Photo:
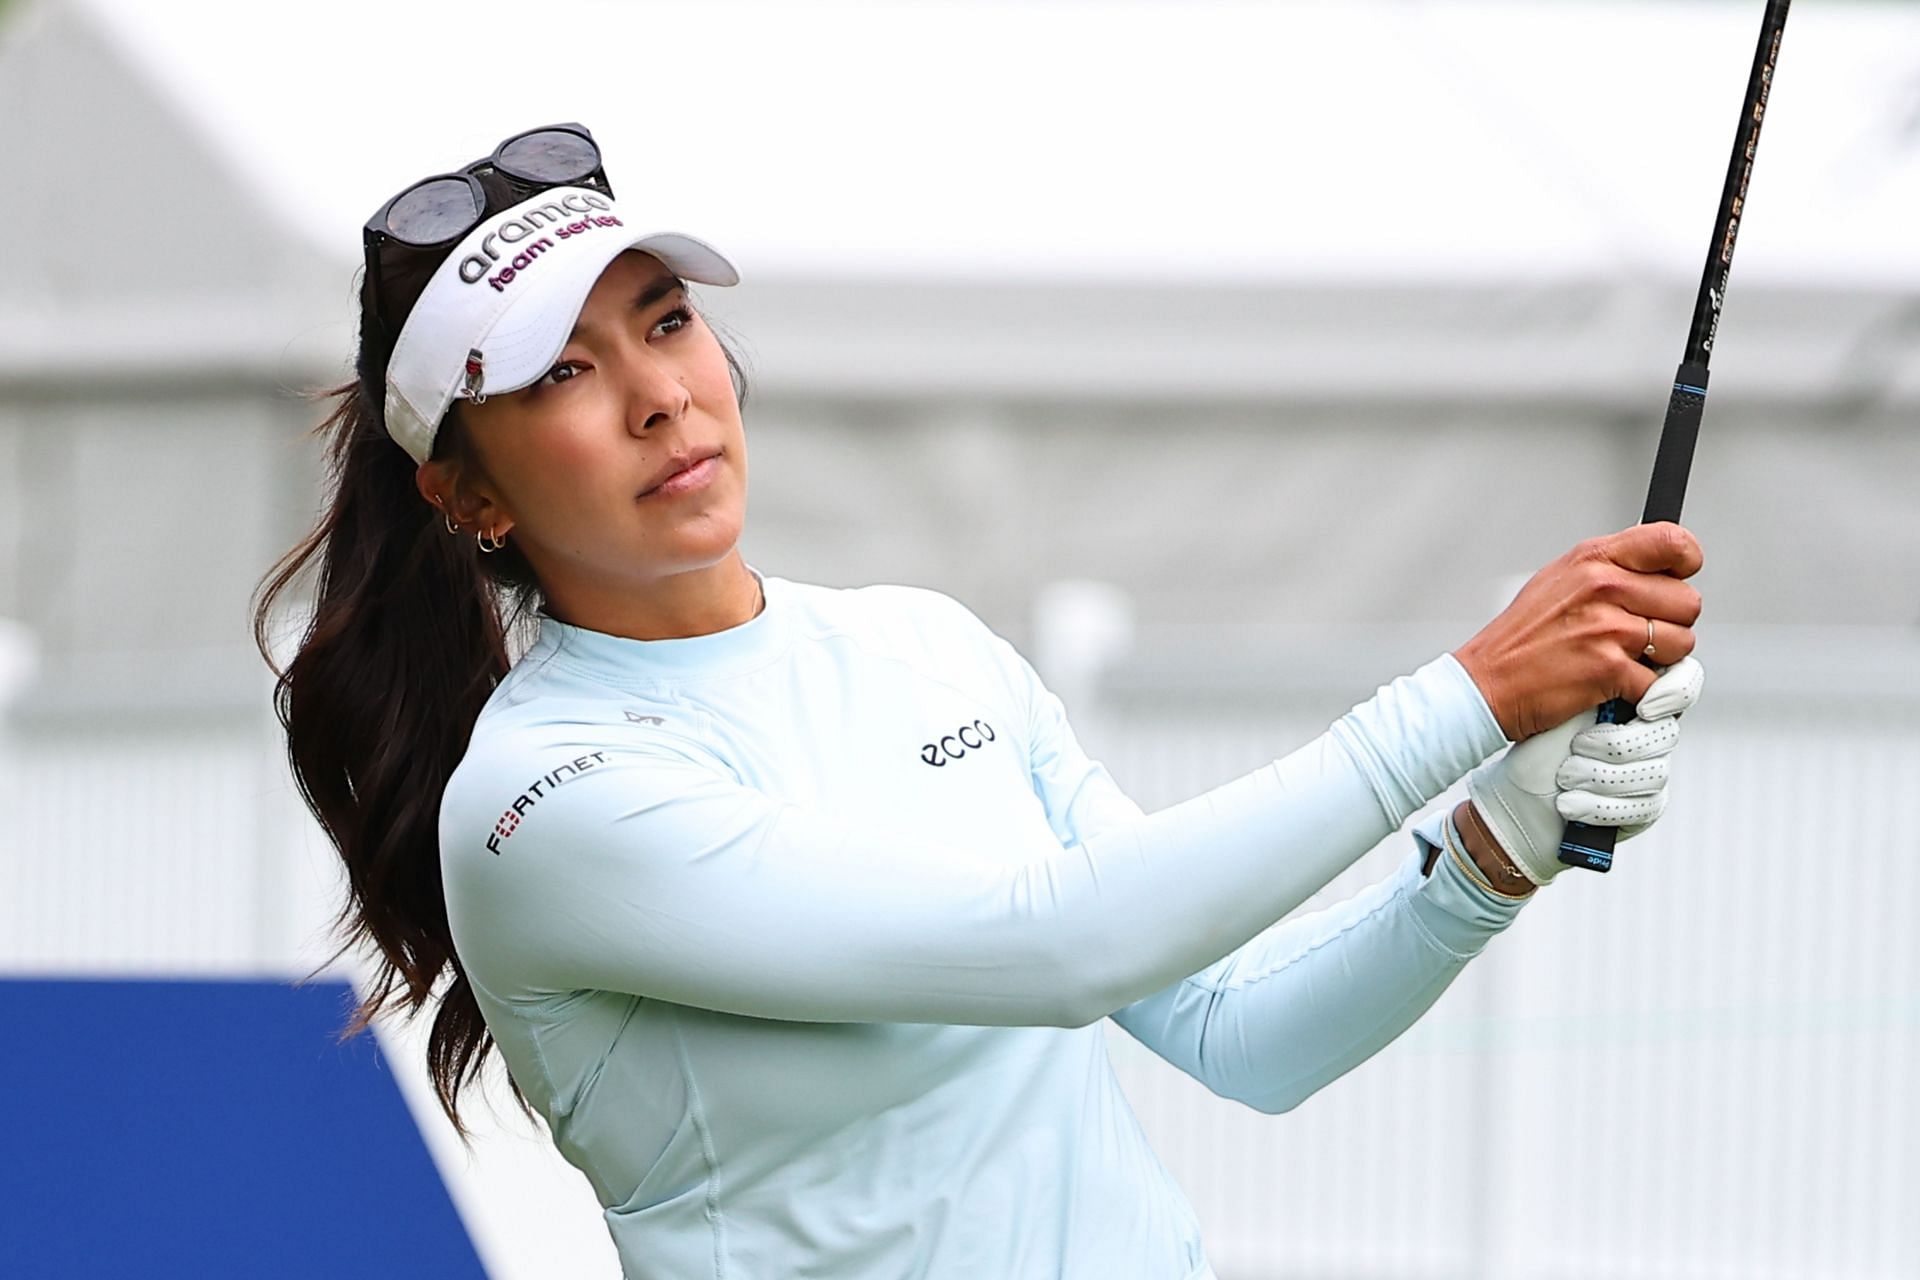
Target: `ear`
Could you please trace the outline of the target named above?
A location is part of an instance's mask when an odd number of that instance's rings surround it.
[[[487,487],[470,483],[457,462],[451,459],[431,459],[416,467],[415,484],[423,499],[464,530],[489,530],[502,537],[512,525],[511,518],[505,515]]]

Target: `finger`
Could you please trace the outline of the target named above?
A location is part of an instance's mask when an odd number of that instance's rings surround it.
[[[1619,582],[1602,585],[1603,598],[1610,599],[1640,619],[1653,618],[1661,622],[1663,631],[1672,628],[1685,629],[1693,626],[1704,609],[1700,592],[1690,584],[1662,574],[1626,573],[1615,568],[1606,572],[1618,575]]]
[[[1569,740],[1568,749],[1572,757],[1583,757],[1616,764],[1648,760],[1669,754],[1678,742],[1680,729],[1677,717],[1670,716],[1653,720],[1634,719],[1614,724],[1596,724],[1580,731]]]
[[[1661,671],[1691,655],[1696,646],[1696,633],[1689,628],[1668,622],[1655,621],[1631,612],[1622,612],[1614,626],[1614,638],[1623,651],[1623,657],[1641,669],[1637,672],[1628,673],[1627,688],[1622,695],[1635,705],[1646,696]],[[1647,653],[1649,633],[1653,636],[1653,652]]]
[[[1587,791],[1600,796],[1643,796],[1665,788],[1670,775],[1670,763],[1666,756],[1623,763],[1609,763],[1576,755],[1565,758],[1556,774],[1556,782],[1562,789]]]
[[[1636,707],[1636,715],[1643,721],[1678,715],[1694,706],[1698,700],[1704,683],[1704,671],[1699,661],[1688,654],[1672,664],[1656,678]]]
[[[1689,577],[1700,569],[1703,563],[1703,554],[1697,540],[1691,532],[1675,522],[1659,521],[1636,525],[1599,540],[1605,557],[1615,563],[1640,573],[1669,574],[1677,578]]]
[[[1690,628],[1674,626],[1656,621],[1653,629],[1655,636],[1653,654],[1646,654],[1644,643],[1641,652],[1643,657],[1655,664],[1654,670],[1656,674],[1668,667],[1692,655],[1697,645],[1697,634]]]
[[[1650,825],[1664,812],[1669,792],[1664,788],[1647,796],[1611,797],[1575,790],[1558,792],[1555,807],[1564,819],[1593,825],[1619,827],[1635,824]]]
[[[1619,698],[1635,708],[1646,699],[1664,667],[1656,665],[1664,660],[1671,665],[1690,655],[1696,639],[1690,629],[1669,625],[1651,624],[1645,619],[1621,613],[1621,622],[1616,628],[1616,639],[1621,649],[1613,663],[1615,685],[1611,696]],[[1650,629],[1655,636],[1651,654],[1646,638]]]

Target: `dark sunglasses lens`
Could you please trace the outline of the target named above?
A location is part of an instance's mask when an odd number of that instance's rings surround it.
[[[386,221],[389,234],[403,242],[423,246],[437,244],[465,232],[476,224],[482,211],[473,190],[466,182],[450,178],[441,178],[417,186],[399,197],[388,212]]]
[[[542,131],[515,140],[502,149],[499,158],[500,167],[521,178],[546,183],[561,184],[584,178],[599,165],[598,150],[590,141],[574,133],[562,131]]]

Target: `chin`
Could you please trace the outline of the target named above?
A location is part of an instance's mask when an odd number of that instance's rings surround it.
[[[646,545],[656,559],[668,545],[680,553],[677,557],[691,564],[710,564],[718,562],[735,549],[743,531],[743,513],[736,508],[719,505],[701,510],[676,524],[659,538],[649,539]]]

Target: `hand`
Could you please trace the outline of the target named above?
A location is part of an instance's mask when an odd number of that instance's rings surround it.
[[[1581,543],[1534,575],[1505,610],[1454,654],[1475,681],[1506,736],[1516,743],[1616,697],[1636,704],[1648,695],[1654,672],[1640,661],[1652,619],[1655,635],[1654,662],[1672,664],[1694,651],[1693,626],[1702,610],[1700,593],[1682,580],[1698,571],[1704,559],[1694,535],[1673,522],[1653,522]]]
[[[1597,708],[1590,708],[1557,726],[1514,745],[1468,775],[1468,793],[1475,813],[1516,867],[1535,885],[1545,884],[1566,867],[1556,856],[1567,820],[1615,827],[1622,841],[1649,828],[1667,808],[1668,757],[1679,739],[1679,717],[1698,701],[1705,676],[1697,659],[1686,655],[1658,674],[1637,706],[1635,718],[1618,724],[1597,724]]]

